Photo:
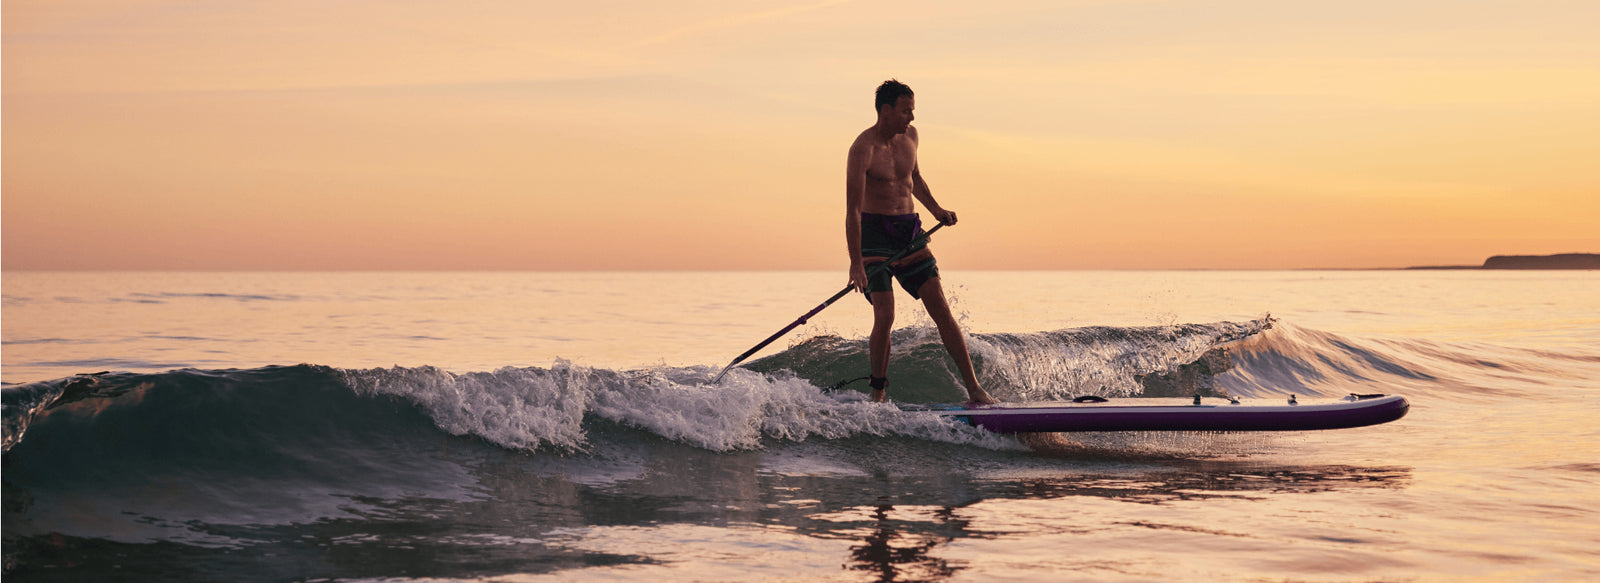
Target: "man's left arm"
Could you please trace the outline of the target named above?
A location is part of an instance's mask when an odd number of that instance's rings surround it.
[[[947,225],[954,225],[957,219],[955,213],[940,206],[931,193],[930,189],[920,173],[920,161],[914,163],[912,174],[912,194],[930,213],[936,219],[941,223]],[[908,127],[907,136],[916,147],[920,147],[919,135],[915,127]]]
[[[938,204],[920,173],[920,164],[913,167],[912,176],[912,194],[941,224],[954,225],[957,219],[955,213],[944,208]]]

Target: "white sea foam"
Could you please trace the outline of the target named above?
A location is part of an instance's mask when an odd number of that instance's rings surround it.
[[[840,439],[863,435],[908,437],[998,449],[1017,448],[1016,442],[936,416],[903,412],[891,404],[868,402],[853,392],[834,397],[811,383],[788,374],[767,375],[736,369],[718,384],[709,384],[710,370],[705,367],[612,371],[557,362],[552,368],[506,368],[490,373],[455,374],[432,367],[345,371],[346,382],[360,393],[401,397],[422,406],[440,428],[454,435],[473,435],[510,449],[535,449],[546,446],[581,451],[590,441],[582,418],[588,414],[647,431],[664,438],[715,451],[760,449],[763,439],[802,441],[813,438]]]
[[[1270,318],[1251,321],[1138,328],[1087,328],[1035,333],[974,335],[969,341],[973,351],[983,362],[981,382],[999,388],[1008,400],[1031,401],[1056,400],[1081,395],[1123,397],[1139,395],[1144,389],[1139,375],[1172,371],[1199,359],[1209,350],[1221,344],[1257,334],[1270,326]]]
[[[588,391],[571,389],[571,385],[583,386],[584,371],[562,362],[551,369],[506,367],[491,373],[454,374],[434,367],[375,369],[360,371],[345,371],[346,383],[359,393],[397,396],[412,401],[426,410],[440,428],[454,435],[475,435],[505,447],[534,449],[546,444],[572,449],[581,447],[584,442],[582,419],[590,398]]]
[[[346,372],[347,382],[359,392],[403,397],[421,406],[441,429],[456,435],[474,435],[504,447],[519,449],[557,448],[583,451],[591,441],[583,417],[590,415],[712,451],[759,449],[764,440],[842,439],[857,436],[900,436],[993,448],[1017,447],[1015,440],[986,433],[937,416],[905,413],[892,405],[868,402],[857,393],[830,394],[786,369],[764,372],[734,368],[720,383],[711,383],[711,367],[661,367],[622,371],[585,367],[559,360],[550,368],[503,368],[490,373],[454,374],[434,367],[377,369]],[[1008,400],[1046,400],[1084,394],[1123,396],[1139,393],[1137,374],[1170,369],[1192,361],[1219,342],[1261,331],[1265,320],[1241,324],[1226,323],[1137,329],[1084,329],[1043,333],[979,335],[971,344],[985,364],[985,383],[1000,388]],[[915,348],[902,359],[930,361],[917,368],[935,369],[934,360],[944,360],[943,349],[930,338],[906,338],[900,345]],[[804,364],[849,348],[825,343],[798,347],[787,352]]]

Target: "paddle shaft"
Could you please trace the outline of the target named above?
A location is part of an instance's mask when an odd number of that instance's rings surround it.
[[[779,331],[737,357],[712,379],[712,384],[716,383],[732,368],[744,360],[797,327],[806,323],[809,318],[813,317],[832,304],[849,293],[854,289],[853,284],[847,284],[844,288],[825,301]],[[913,248],[944,226],[941,222],[913,240],[908,246],[886,260],[872,265],[867,268],[869,278],[880,270],[887,269],[890,263],[898,260],[911,253]]]

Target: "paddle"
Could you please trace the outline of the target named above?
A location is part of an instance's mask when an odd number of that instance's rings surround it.
[[[716,384],[730,369],[795,328],[806,323],[808,319],[814,316],[853,290],[853,285],[847,284],[844,288],[813,309],[779,331],[737,357],[712,379],[711,383]],[[909,254],[916,245],[925,240],[945,225],[941,222],[914,239],[908,246],[884,261],[873,264],[867,268],[867,274],[869,278],[877,272],[887,268],[890,263],[900,259]]]

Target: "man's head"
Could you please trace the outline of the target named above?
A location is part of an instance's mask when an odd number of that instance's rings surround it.
[[[895,106],[901,96],[911,97],[915,96],[911,88],[895,79],[890,79],[882,83],[876,90],[875,103],[875,110],[881,110],[886,105],[891,106]]]
[[[914,118],[914,94],[910,87],[894,79],[890,79],[882,83],[876,90],[875,105],[881,122],[885,122],[899,133],[904,132]]]

